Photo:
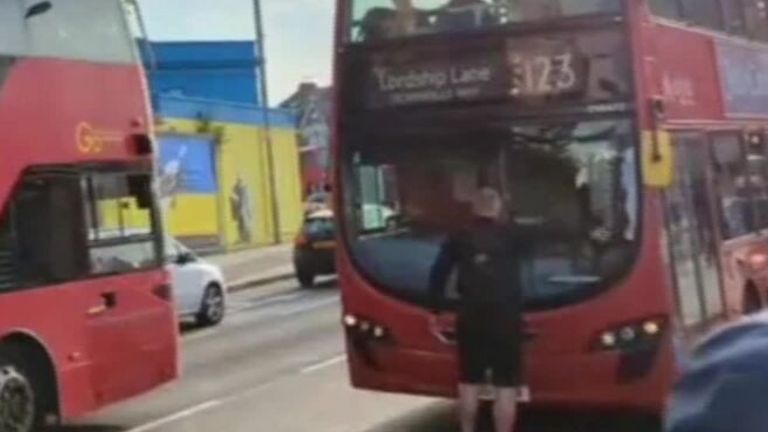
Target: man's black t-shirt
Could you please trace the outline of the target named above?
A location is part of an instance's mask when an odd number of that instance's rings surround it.
[[[445,305],[445,288],[452,272],[457,269],[460,302],[459,317],[483,328],[486,323],[490,328],[509,327],[505,323],[513,324],[521,321],[523,305],[521,271],[522,263],[531,248],[530,239],[519,229],[513,226],[505,226],[488,219],[479,219],[467,230],[449,239],[443,246],[430,276],[430,299],[434,308],[439,309]]]

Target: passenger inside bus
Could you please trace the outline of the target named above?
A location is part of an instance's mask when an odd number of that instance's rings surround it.
[[[578,16],[602,13],[618,13],[621,9],[621,2],[614,0],[357,0],[354,10],[356,33],[355,39],[359,41],[368,41],[395,38],[418,34],[437,33],[447,33],[520,22],[538,21],[566,16]]]

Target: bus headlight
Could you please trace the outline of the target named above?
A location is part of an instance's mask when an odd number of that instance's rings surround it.
[[[604,332],[601,336],[601,343],[603,347],[608,348],[616,346],[617,340],[615,333],[608,331],[609,332]]]
[[[622,341],[626,342],[630,342],[634,340],[637,334],[637,332],[635,328],[631,326],[628,326],[621,329],[620,334]]]
[[[665,320],[660,318],[651,318],[621,325],[601,331],[594,344],[595,349],[605,351],[631,351],[643,348],[655,343],[659,341],[663,335],[665,324]]]
[[[343,324],[347,327],[354,327],[356,326],[358,322],[357,318],[353,315],[348,314],[344,316],[343,320]]]
[[[350,314],[345,314],[342,320],[344,327],[351,331],[355,336],[373,340],[382,341],[389,338],[390,334],[388,328],[371,320],[370,320]]]
[[[650,320],[651,321],[646,321],[643,325],[643,330],[646,335],[653,336],[658,334],[661,332],[661,328],[660,324],[656,321]]]
[[[380,326],[375,326],[372,333],[375,338],[380,339],[384,338],[386,335],[386,331],[384,327]]]

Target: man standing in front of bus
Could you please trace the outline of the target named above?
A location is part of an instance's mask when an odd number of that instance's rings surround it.
[[[473,199],[474,222],[469,228],[451,237],[443,246],[430,274],[430,294],[436,317],[445,301],[446,285],[455,269],[457,278],[459,298],[457,329],[457,338],[460,370],[459,405],[462,432],[474,432],[480,404],[480,392],[489,375],[495,390],[494,418],[497,432],[512,432],[516,424],[518,391],[522,385],[522,353],[523,335],[521,263],[528,243],[511,224],[504,224],[502,199],[496,189],[482,188]]]

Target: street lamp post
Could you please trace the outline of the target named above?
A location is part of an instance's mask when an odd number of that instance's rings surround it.
[[[265,142],[267,153],[268,180],[270,193],[271,220],[274,231],[272,240],[274,244],[278,244],[282,241],[279,203],[276,177],[274,144],[271,135],[271,129],[269,115],[269,103],[267,83],[267,64],[264,46],[264,39],[263,22],[261,4],[261,0],[253,0],[254,16],[254,21],[256,33],[256,46],[257,54],[261,68],[258,72],[259,78],[258,84],[262,100],[260,101],[262,105],[261,109],[264,123],[263,129],[265,137]]]

